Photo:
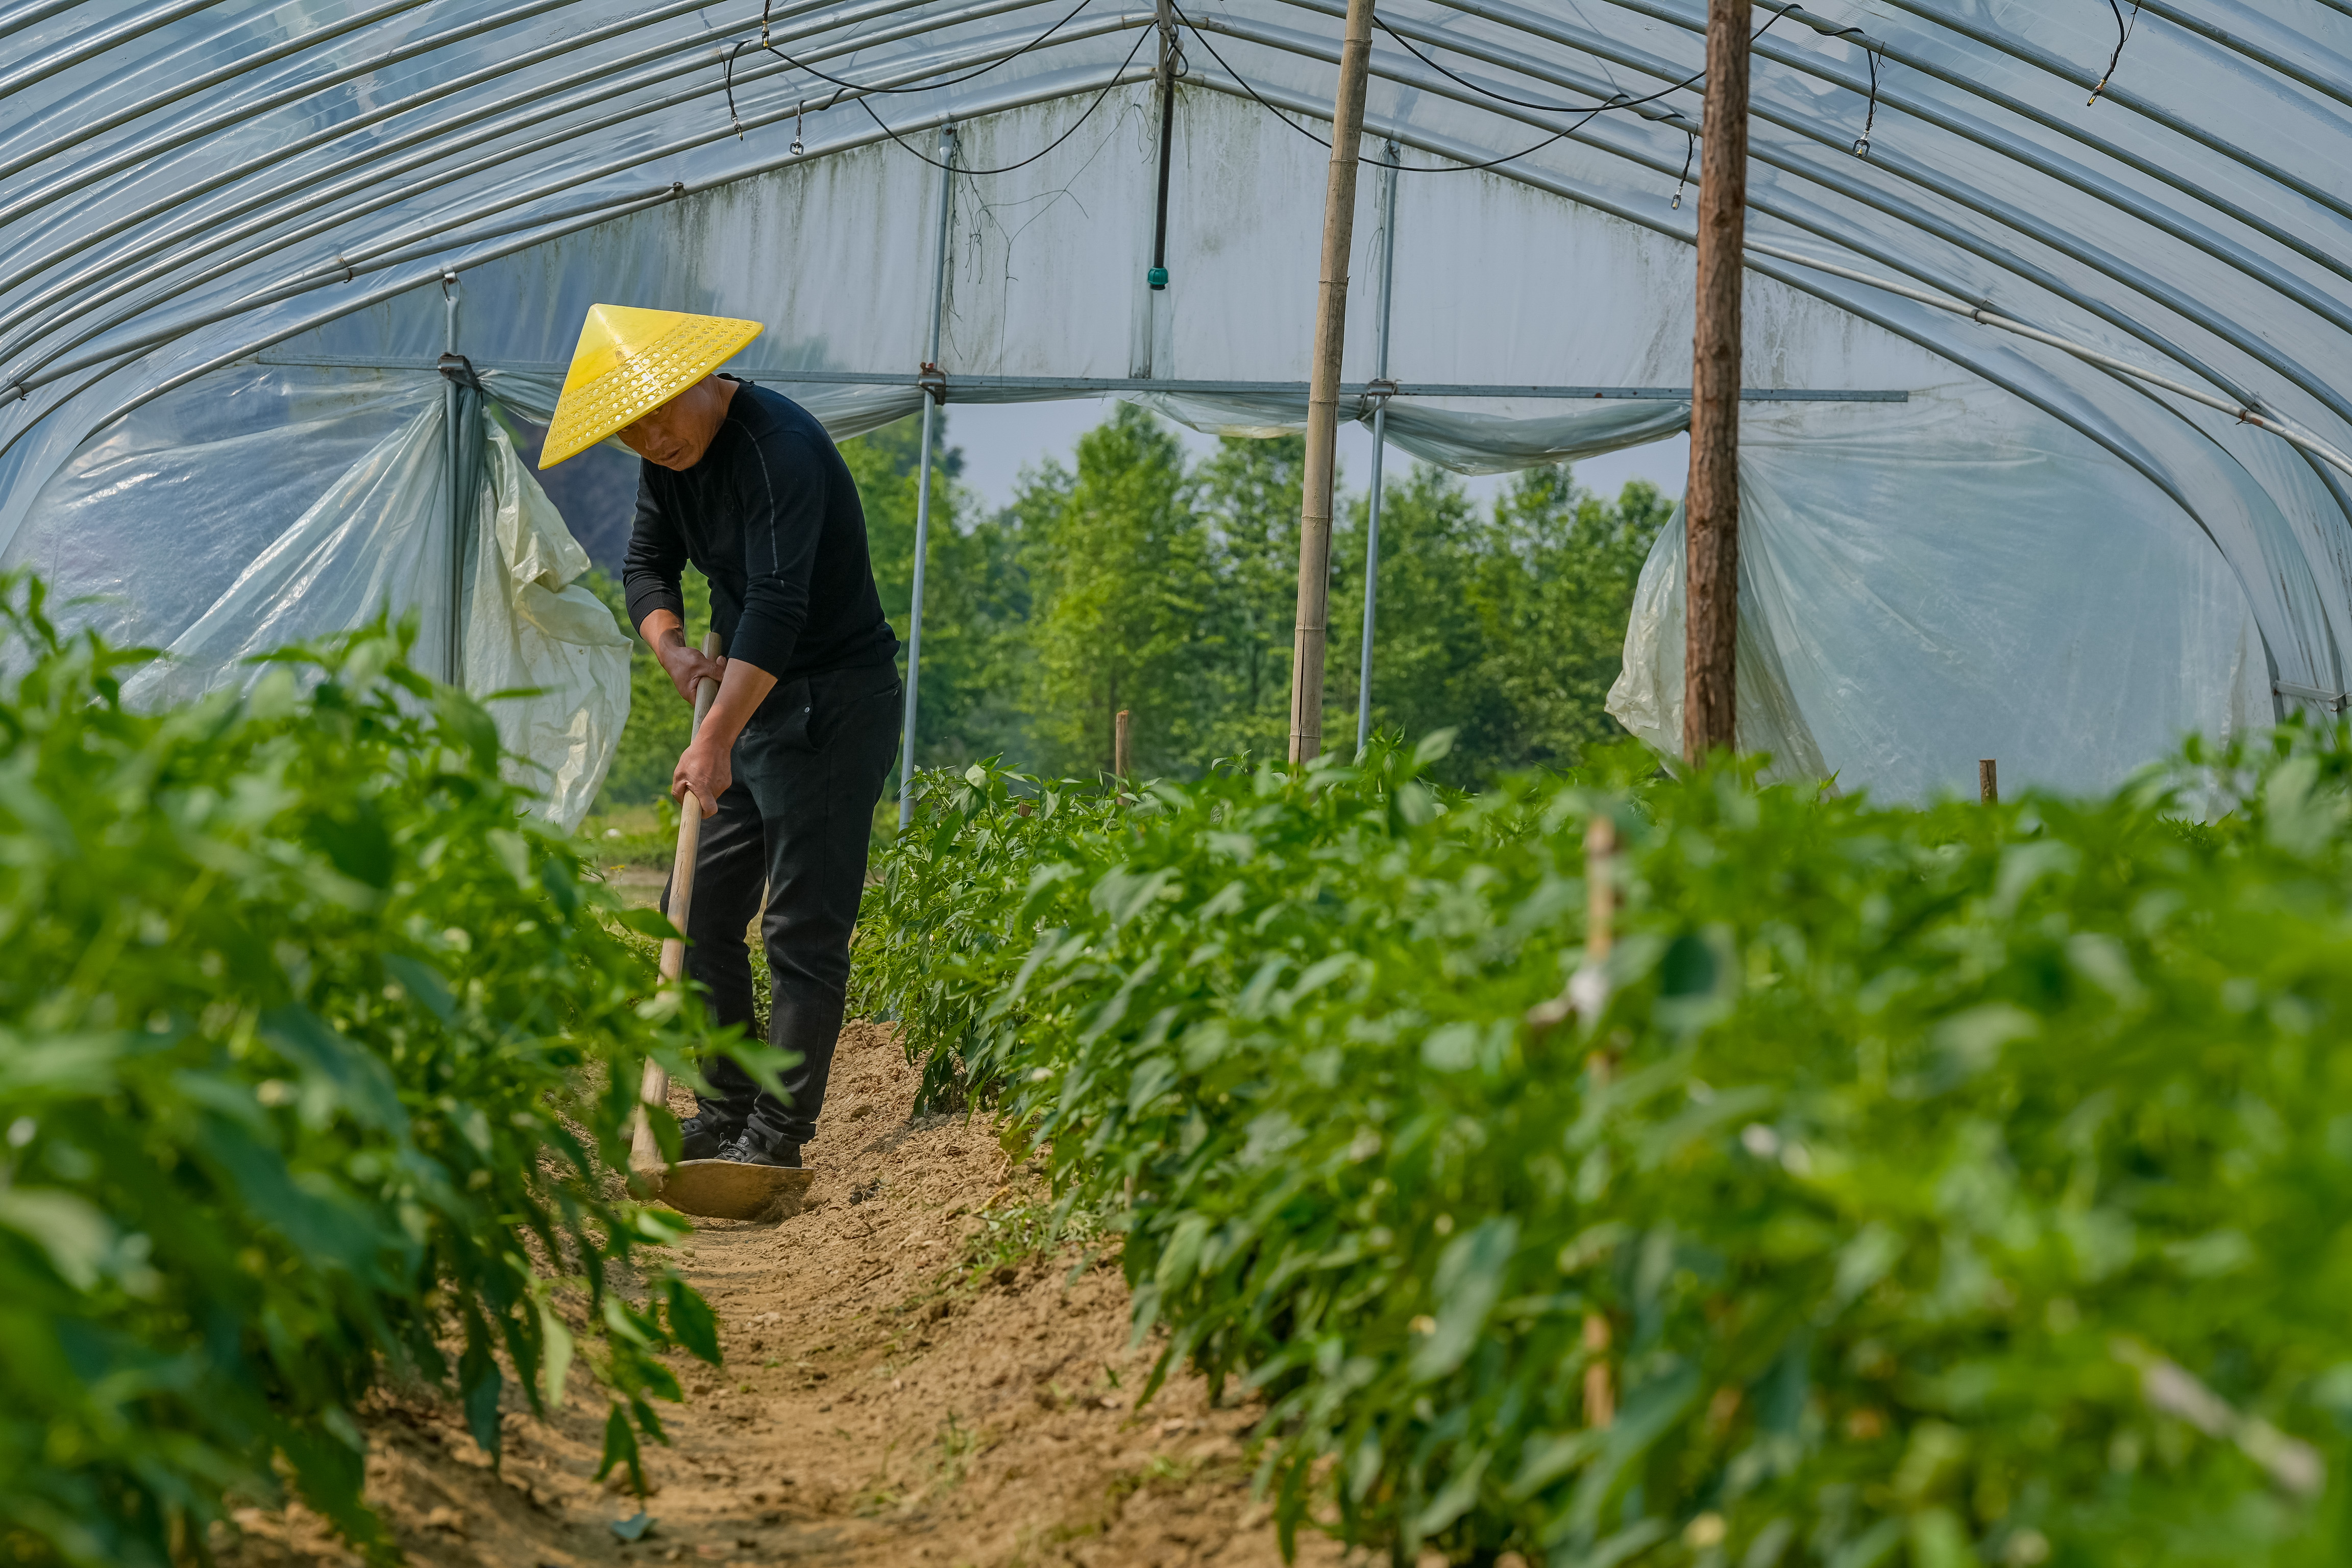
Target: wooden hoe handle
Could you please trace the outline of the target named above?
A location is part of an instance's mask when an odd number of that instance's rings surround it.
[[[673,926],[684,932],[689,918],[703,812],[699,799],[689,791],[688,799],[680,803],[678,833],[669,887],[668,917]],[[635,1119],[631,1162],[633,1169],[644,1172],[658,1172],[664,1164],[642,1105]],[[669,1075],[650,1057],[645,1063],[640,1097],[643,1105],[667,1104]],[[686,942],[678,937],[664,941],[659,956],[659,975],[665,986],[681,979]],[[689,738],[698,733],[718,693],[719,683],[707,678],[698,684]],[[721,648],[716,631],[707,634],[700,649],[706,657],[718,658]]]

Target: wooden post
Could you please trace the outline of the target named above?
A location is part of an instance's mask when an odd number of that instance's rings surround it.
[[[1117,714],[1115,720],[1114,775],[1123,782],[1132,778],[1131,744],[1131,711],[1122,709]]]
[[[1990,805],[1999,804],[1999,794],[1996,760],[1986,759],[1979,762],[1979,784],[1981,804]]]
[[[1340,369],[1373,0],[1349,0],[1334,116],[1310,388],[1303,485],[1298,589],[1295,633],[1289,760],[1299,763],[1318,755],[1322,742],[1322,689],[1326,658],[1334,458]]]
[[[1702,171],[1697,216],[1697,279],[1690,471],[1686,493],[1687,588],[1684,753],[1690,763],[1736,743],[1736,640],[1738,608],[1738,426],[1741,378],[1744,204],[1748,142],[1750,0],[1709,0]]]

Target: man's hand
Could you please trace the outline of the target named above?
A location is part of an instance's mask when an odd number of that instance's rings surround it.
[[[673,681],[682,699],[691,705],[694,701],[698,682],[705,679],[723,683],[726,662],[725,658],[709,657],[686,643],[681,633],[673,631],[655,649],[656,656]]]
[[[690,790],[699,800],[705,818],[715,814],[720,795],[731,785],[731,746],[707,735],[698,735],[682,753],[673,773],[672,795],[683,810],[683,796]]]

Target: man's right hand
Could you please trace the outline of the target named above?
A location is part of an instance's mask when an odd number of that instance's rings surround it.
[[[692,705],[699,681],[706,679],[716,682],[723,680],[726,660],[722,658],[713,658],[687,644],[681,633],[672,633],[656,650],[657,656],[683,700]]]

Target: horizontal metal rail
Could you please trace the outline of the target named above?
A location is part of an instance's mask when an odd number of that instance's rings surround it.
[[[747,364],[732,368],[743,379],[778,384],[851,384],[899,385],[939,392],[941,402],[954,402],[956,392],[1010,391],[1077,395],[1156,392],[1181,395],[1306,395],[1309,384],[1304,381],[1156,379],[1148,377],[1052,377],[952,373],[836,371]],[[1381,382],[1342,384],[1341,394],[1360,399],[1402,398],[1691,401],[1692,392],[1688,387],[1573,386],[1542,384]],[[1911,395],[1903,389],[1748,388],[1741,393],[1744,401],[1904,403]],[[307,356],[263,354],[263,363],[332,368],[437,370],[437,360],[388,356]],[[481,361],[480,369],[562,376],[569,367],[561,362],[506,362]]]

